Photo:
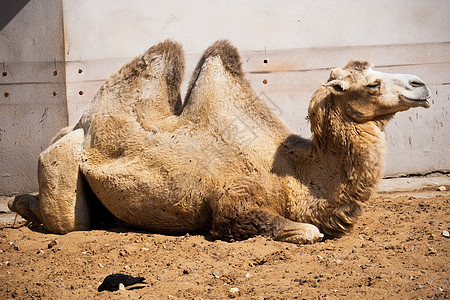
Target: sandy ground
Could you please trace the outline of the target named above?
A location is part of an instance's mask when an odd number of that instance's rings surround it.
[[[168,236],[135,231],[123,228],[70,233],[66,235],[47,234],[43,228],[31,229],[26,227],[12,228],[13,215],[4,208],[5,200],[0,207],[1,214],[0,235],[0,299],[188,299],[427,299],[447,299],[449,295],[450,259],[448,234],[450,223],[450,176],[441,176],[437,179],[422,178],[414,179],[384,180],[377,195],[368,204],[354,229],[350,234],[339,239],[329,240],[312,245],[297,245],[278,242],[262,237],[231,243],[216,241],[201,235]],[[97,288],[106,276],[113,273],[120,273],[145,277],[148,283],[124,290],[97,292]],[[446,191],[437,190],[442,185],[446,187]]]

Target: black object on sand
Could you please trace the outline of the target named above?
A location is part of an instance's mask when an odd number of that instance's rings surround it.
[[[116,274],[112,274],[107,276],[102,283],[98,288],[98,292],[105,291],[103,290],[112,291],[117,291],[119,288],[120,283],[122,283],[126,288],[126,286],[130,286],[139,283],[144,283],[145,278],[143,277],[135,277],[128,275],[118,273]]]

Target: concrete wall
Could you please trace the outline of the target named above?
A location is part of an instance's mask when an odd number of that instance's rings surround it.
[[[216,1],[198,0],[194,1],[96,0],[62,0],[62,14],[64,18],[64,42],[60,36],[50,41],[47,56],[53,56],[57,53],[56,63],[65,60],[65,80],[61,77],[35,80],[39,82],[56,81],[57,86],[66,88],[68,120],[71,125],[75,123],[103,81],[112,73],[152,45],[168,38],[182,42],[186,53],[187,65],[185,89],[190,75],[202,52],[217,39],[228,39],[241,51],[244,69],[255,90],[294,131],[306,137],[310,135],[309,125],[305,119],[310,96],[320,83],[326,80],[332,67],[343,66],[351,59],[369,60],[382,71],[412,73],[421,77],[433,91],[432,107],[428,110],[418,109],[398,114],[387,130],[388,142],[387,175],[427,172],[437,170],[450,171],[450,118],[447,111],[450,103],[450,30],[450,2],[446,0],[418,1],[398,1],[382,0],[375,2],[345,0],[304,1],[292,0],[279,2],[269,1]],[[29,3],[14,20],[0,32],[0,55],[6,49],[9,60],[21,65],[31,62],[41,62],[49,68],[53,59],[41,55],[16,57],[17,52],[24,52],[33,40],[48,35],[41,32],[13,30],[12,24],[29,24],[28,18],[20,17],[30,5],[37,7],[48,6],[45,21],[32,25],[39,31],[54,21],[51,31],[62,33],[61,12],[57,19],[53,13],[61,9],[60,1],[36,1]],[[19,82],[35,81],[28,78],[5,82],[2,76],[0,83],[2,91],[0,130],[3,134],[0,149],[0,193],[18,191],[3,180],[17,171],[1,161],[10,161],[15,152],[20,154],[25,165],[35,167],[38,153],[47,137],[40,137],[34,141],[33,153],[27,153],[22,145],[23,139],[7,140],[8,146],[3,141],[7,131],[14,135],[15,130],[30,130],[39,126],[29,123],[34,118],[22,112],[23,120],[12,129],[13,120],[3,121],[3,111],[6,104],[3,89],[15,86],[18,93],[25,94],[31,84],[13,85]],[[66,100],[58,91],[55,97],[38,96],[39,101],[52,101],[55,107],[64,107],[59,100]],[[16,176],[26,178],[32,185],[36,182],[34,170],[30,176],[26,171]],[[9,46],[2,47],[4,35],[13,35],[21,40],[9,40]],[[38,9],[33,11],[31,19],[40,18]],[[30,189],[21,183],[17,186],[23,190]],[[62,124],[66,122],[64,114],[60,119]],[[40,108],[42,114],[45,106]]]
[[[434,92],[431,109],[417,109],[398,114],[387,128],[388,149],[386,175],[393,175],[428,172],[438,170],[450,170],[450,117],[448,113],[450,89],[450,0],[395,1],[385,0],[374,2],[349,0],[343,1],[302,1],[294,0],[278,2],[270,1],[210,1],[206,0],[188,1],[178,0],[161,3],[145,1],[83,1],[66,0],[64,5],[67,71],[67,93],[70,123],[76,122],[89,101],[107,76],[152,45],[168,38],[182,42],[187,56],[187,69],[186,76],[188,80],[201,52],[218,39],[229,39],[241,52],[244,62],[243,67],[255,90],[294,131],[306,137],[310,136],[309,125],[305,119],[310,96],[319,85],[328,78],[330,68],[344,65],[351,59],[369,60],[382,71],[397,73],[412,73],[422,78]]]
[[[33,191],[37,191],[37,165],[39,153],[48,146],[49,142],[59,129],[67,124],[68,117],[66,99],[64,53],[62,2],[57,0],[33,1],[1,1],[0,14],[0,152],[0,195]]]

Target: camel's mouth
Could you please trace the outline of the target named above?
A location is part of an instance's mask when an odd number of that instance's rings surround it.
[[[424,98],[410,98],[403,95],[401,95],[401,98],[410,104],[411,107],[419,107],[429,108],[430,106],[430,102],[429,104],[428,100],[431,96],[429,95]]]

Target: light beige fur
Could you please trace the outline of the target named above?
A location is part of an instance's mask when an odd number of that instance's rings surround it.
[[[382,175],[382,166],[385,144],[383,129],[388,120],[397,112],[418,106],[428,107],[429,90],[418,77],[410,75],[392,75],[373,71],[367,62],[351,62],[345,68],[333,70],[328,81],[313,94],[309,110],[313,139],[307,140],[293,134],[265,105],[255,94],[242,71],[238,51],[226,41],[219,41],[206,50],[194,72],[184,105],[181,104],[180,87],[184,70],[184,60],[181,47],[173,42],[167,41],[151,48],[106,81],[74,129],[63,129],[52,146],[40,155],[40,211],[33,214],[51,231],[60,233],[89,228],[90,202],[94,196],[118,219],[130,225],[155,232],[178,233],[210,230],[215,237],[230,240],[242,239],[261,234],[283,241],[298,243],[310,243],[320,240],[324,233],[330,236],[339,236],[351,229],[365,201],[369,199]],[[24,216],[36,209],[35,200],[31,201],[28,210],[21,197],[9,205]]]

